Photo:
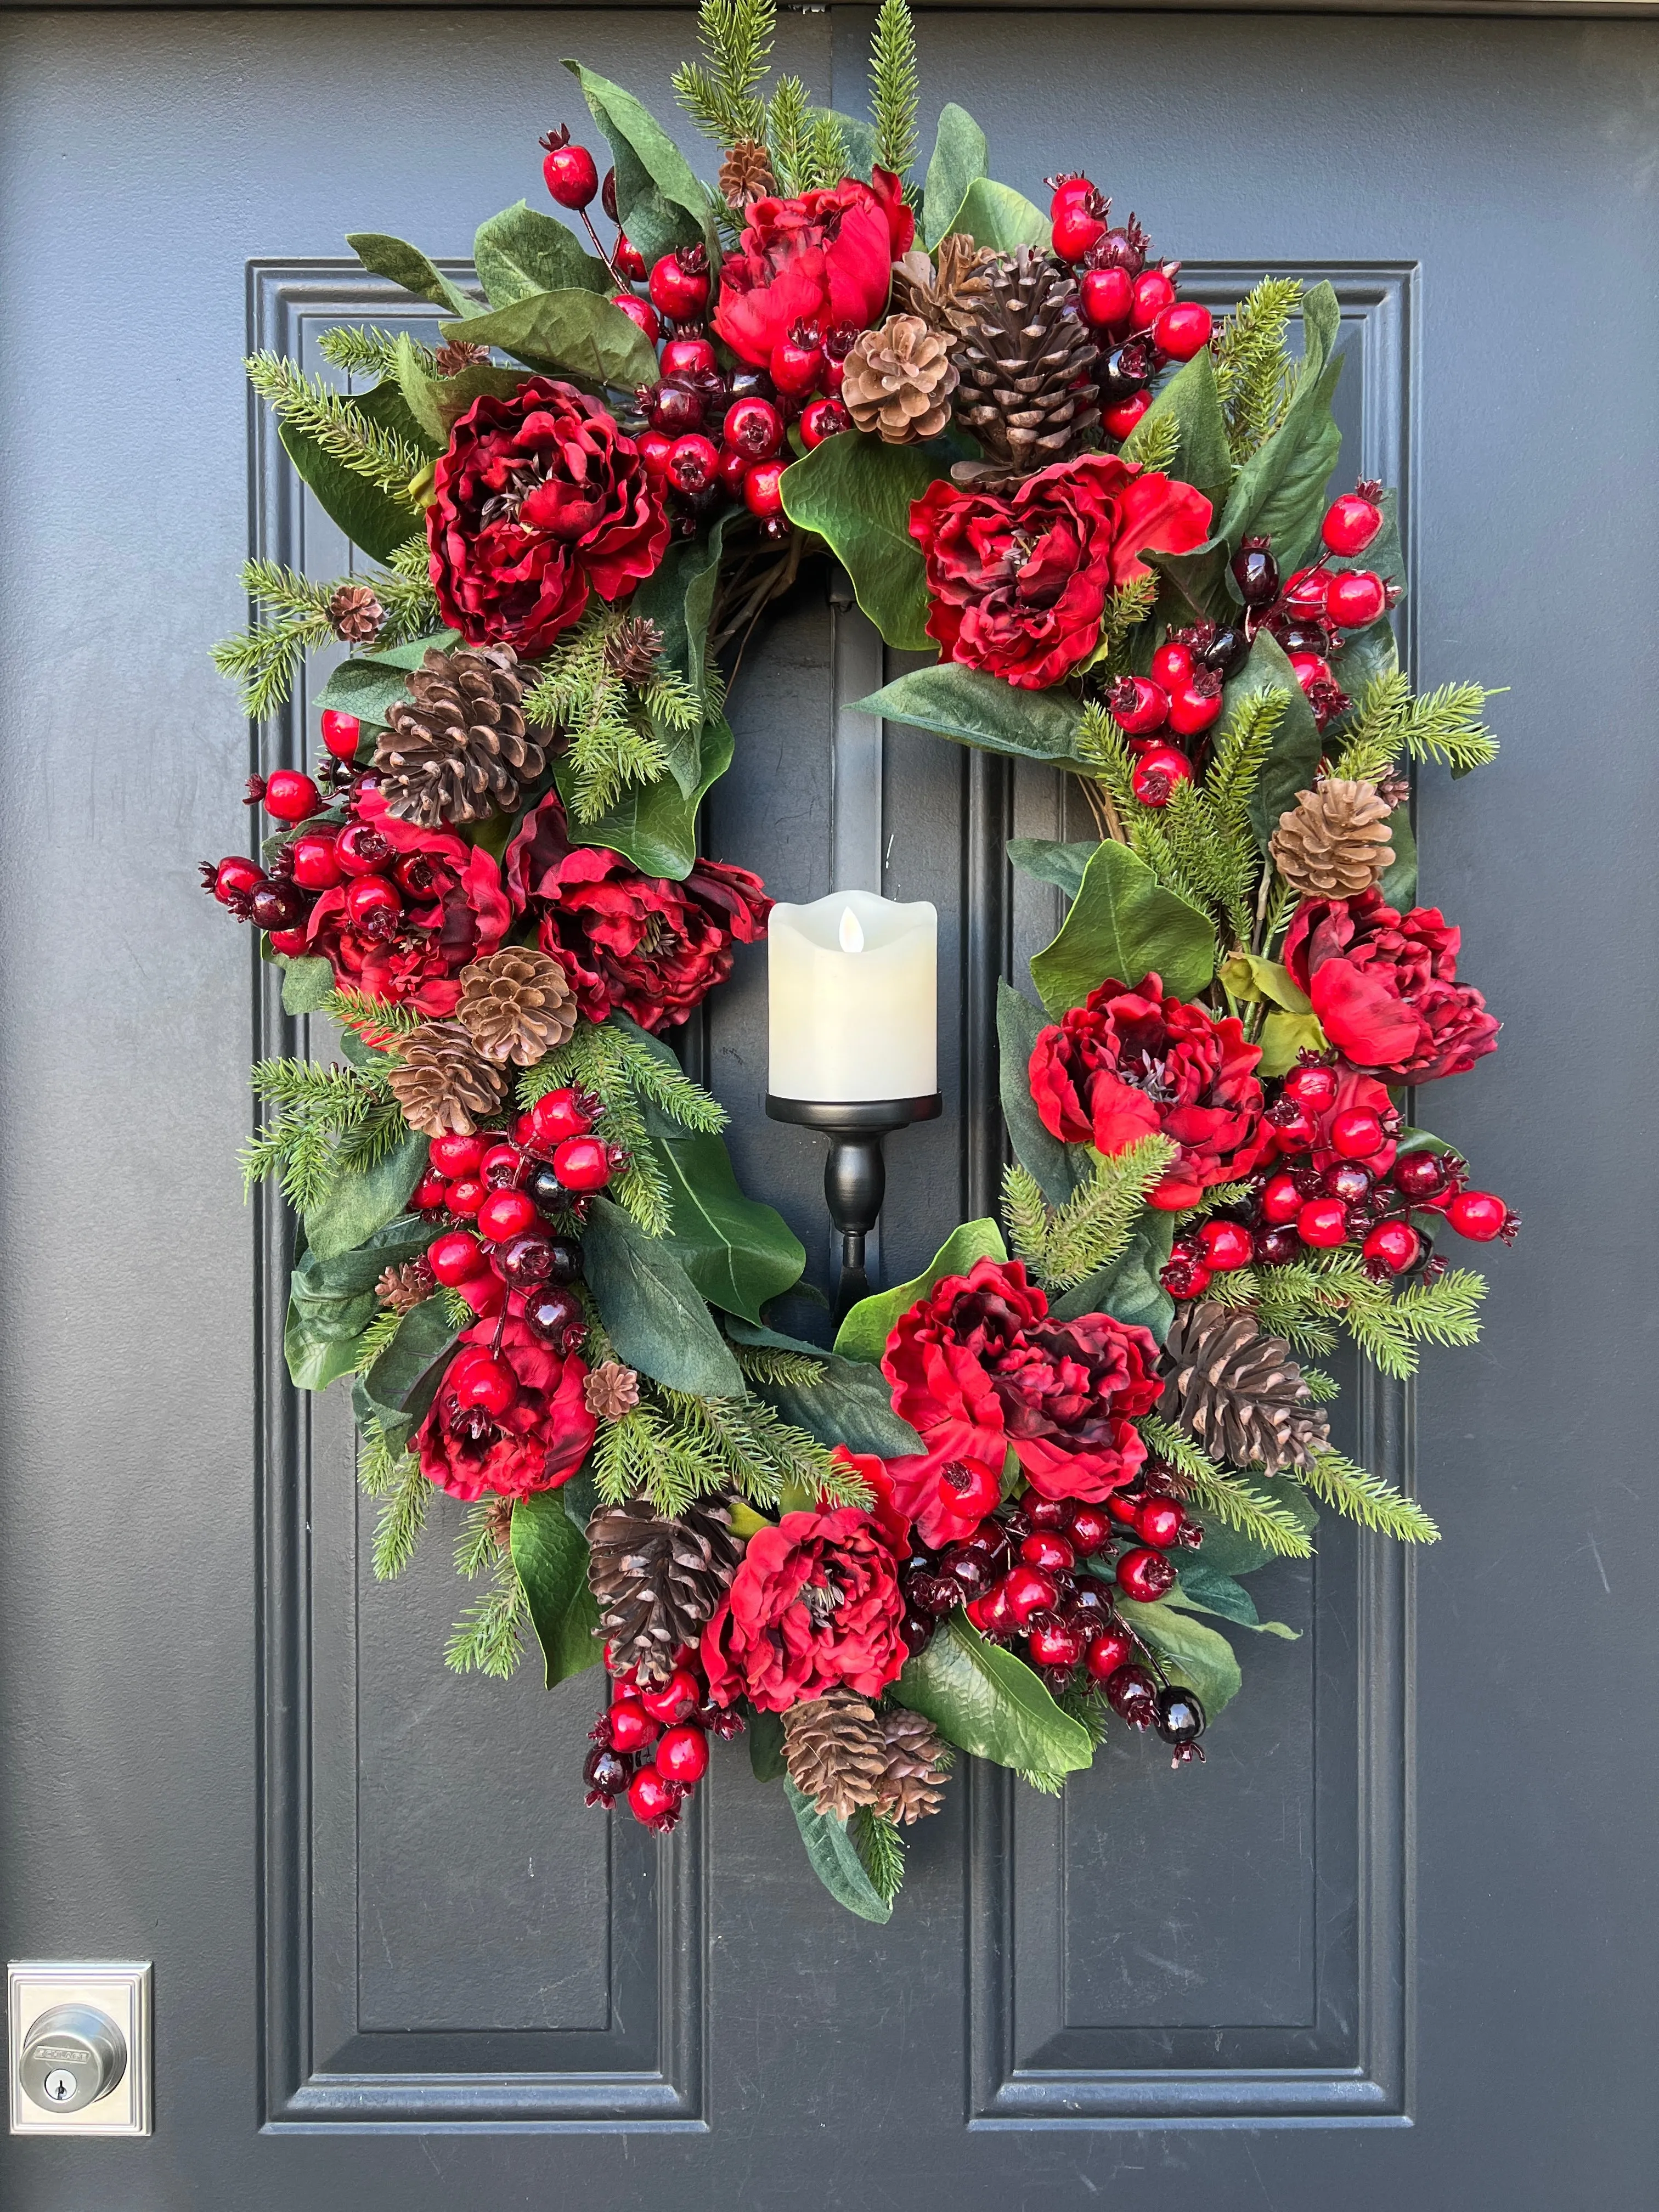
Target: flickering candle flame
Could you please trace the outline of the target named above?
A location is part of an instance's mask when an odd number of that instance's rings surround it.
[[[849,953],[859,953],[864,951],[866,940],[863,929],[853,908],[849,905],[844,908],[840,922],[838,934],[842,950]]]
[[[778,904],[773,910],[769,928],[769,1092],[781,1098],[847,1103],[927,1097],[937,1090],[936,1003],[937,914],[929,902],[898,903],[861,890],[848,890],[801,906]]]

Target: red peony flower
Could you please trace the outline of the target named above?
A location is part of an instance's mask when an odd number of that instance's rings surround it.
[[[679,1023],[732,970],[733,942],[750,943],[764,936],[771,904],[760,878],[743,868],[699,858],[684,882],[647,877],[608,848],[572,846],[559,797],[550,793],[532,811],[506,849],[507,879],[514,914],[536,915],[542,949],[561,960],[585,1018],[599,1023],[617,1007],[653,1033]]]
[[[1425,1081],[1469,1070],[1477,1059],[1495,1049],[1499,1022],[1487,1013],[1481,993],[1455,980],[1461,934],[1436,908],[1415,908],[1402,916],[1375,889],[1351,900],[1304,900],[1297,908],[1285,942],[1285,963],[1310,997],[1325,1034],[1351,1065],[1385,1073],[1395,1083]]]
[[[1103,1154],[1116,1154],[1146,1136],[1161,1133],[1179,1144],[1182,1151],[1149,1199],[1164,1211],[1191,1206],[1209,1186],[1241,1179],[1273,1152],[1271,1133],[1262,1126],[1263,1091],[1255,1073],[1261,1048],[1245,1042],[1240,1021],[1162,994],[1161,978],[1151,973],[1133,991],[1110,980],[1039,1035],[1030,1063],[1030,1092],[1048,1133],[1067,1143],[1092,1143]]]
[[[331,961],[337,984],[436,1018],[453,1013],[459,997],[459,971],[498,948],[511,918],[495,857],[450,830],[421,830],[389,814],[372,782],[361,792],[348,818],[369,823],[383,836],[398,857],[390,874],[402,893],[404,908],[387,923],[357,928],[347,921],[347,883],[322,892],[306,924],[308,950]]]
[[[529,377],[510,399],[483,394],[456,422],[447,450],[435,465],[435,500],[427,513],[431,574],[443,616],[471,643],[506,642],[526,659],[538,657],[585,611],[590,586],[606,599],[617,599],[657,568],[668,542],[669,526],[660,495],[635,447],[598,401],[559,381]]]
[[[791,198],[763,198],[750,204],[738,250],[724,260],[714,328],[744,361],[763,368],[797,325],[811,325],[822,339],[836,331],[857,334],[878,321],[888,302],[892,262],[908,249],[915,234],[915,218],[903,201],[897,177],[877,168],[871,185],[848,178],[835,187]]]
[[[562,1485],[579,1470],[592,1445],[598,1424],[584,1401],[585,1363],[575,1352],[560,1356],[535,1338],[523,1321],[508,1314],[494,1357],[511,1369],[520,1388],[517,1401],[498,1416],[460,1407],[449,1380],[460,1357],[452,1365],[412,1443],[425,1474],[436,1486],[465,1501],[473,1501],[487,1491],[512,1498]],[[485,1318],[462,1334],[461,1344],[489,1349],[495,1342],[497,1322]]]
[[[888,1343],[881,1366],[893,1389],[893,1409],[920,1431],[932,1451],[995,1468],[1012,1445],[1029,1482],[1043,1496],[1098,1500],[1131,1480],[1147,1455],[1133,1419],[1152,1409],[1161,1394],[1158,1344],[1148,1330],[1097,1312],[1066,1324],[1050,1319],[1042,1291],[1028,1281],[1023,1264],[985,1259],[963,1277],[946,1278],[900,1319]]]
[[[1206,538],[1212,519],[1212,504],[1193,487],[1097,453],[1038,471],[1008,496],[935,483],[910,509],[909,533],[924,550],[930,607],[927,629],[941,645],[943,659],[985,671],[1023,689],[1056,684],[1094,652],[1108,594],[1146,571],[1140,553],[1188,551]]]
[[[817,1512],[793,1511],[750,1538],[732,1583],[703,1634],[701,1650],[713,1703],[724,1706],[745,1695],[760,1709],[778,1713],[843,1684],[872,1699],[901,1673],[907,1656],[899,1632],[904,1612],[893,1547],[879,1520],[860,1508],[842,1507]]]

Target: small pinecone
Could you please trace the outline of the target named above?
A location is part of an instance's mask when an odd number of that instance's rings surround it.
[[[953,350],[962,381],[955,408],[957,422],[979,438],[985,459],[956,463],[951,474],[957,483],[991,486],[1008,483],[1080,452],[1100,422],[1096,383],[1097,355],[1094,337],[1077,313],[1078,286],[1058,264],[1023,245],[987,270],[988,296]]]
[[[386,1267],[377,1279],[374,1291],[380,1305],[402,1316],[430,1297],[436,1289],[436,1280],[424,1258]]]
[[[342,585],[330,598],[326,617],[335,636],[343,641],[359,644],[371,641],[378,634],[384,618],[384,611],[374,591],[364,586]]]
[[[676,1654],[684,1646],[695,1645],[729,1586],[742,1552],[742,1540],[733,1535],[728,1507],[716,1500],[700,1500],[677,1520],[660,1517],[644,1498],[599,1508],[588,1522],[589,1582],[600,1612],[599,1632],[609,1644],[613,1670],[635,1667],[643,1680],[664,1680],[673,1669]]]
[[[1407,775],[1391,773],[1381,779],[1376,787],[1379,797],[1391,811],[1408,803],[1411,794],[1410,779]]]
[[[611,674],[637,687],[648,682],[656,672],[664,641],[662,631],[655,623],[643,617],[628,616],[607,639],[604,649],[605,664]]]
[[[480,1057],[469,1030],[458,1020],[428,1021],[397,1042],[400,1062],[387,1072],[386,1081],[410,1127],[428,1136],[471,1133],[501,1105],[506,1082],[502,1069]]]
[[[584,1382],[584,1399],[586,1410],[596,1417],[615,1422],[640,1403],[639,1377],[635,1370],[616,1360],[607,1360],[588,1372]]]
[[[881,1805],[888,1796],[889,1743],[881,1721],[869,1700],[842,1686],[787,1709],[784,1715],[784,1759],[791,1780],[819,1811],[844,1820],[860,1808]]]
[[[1370,781],[1326,778],[1298,795],[1293,806],[1282,814],[1269,844],[1271,857],[1287,884],[1303,896],[1346,898],[1358,896],[1377,883],[1395,858],[1389,839],[1389,805]]]
[[[441,377],[448,378],[459,374],[469,368],[486,364],[489,359],[489,347],[471,341],[453,340],[441,344],[436,350],[434,364]]]
[[[531,1067],[562,1043],[573,1034],[577,1020],[576,1000],[558,960],[535,947],[510,946],[471,963],[460,973],[460,997],[455,1012],[477,1052],[486,1060]]]
[[[750,200],[771,194],[775,187],[767,145],[752,139],[738,139],[724,159],[718,173],[718,189],[726,205],[741,212]]]
[[[893,265],[891,305],[893,313],[916,315],[934,328],[953,333],[968,326],[991,295],[987,267],[997,258],[992,249],[981,247],[966,234],[952,233],[941,240],[933,258],[919,247],[914,247]]]
[[[375,748],[374,766],[389,812],[424,829],[483,820],[495,811],[510,811],[518,805],[523,788],[542,775],[545,757],[542,745],[527,734],[522,708],[523,684],[513,647],[496,646],[427,651],[422,667],[406,679],[411,699],[393,703]]]
[[[950,419],[950,401],[959,378],[950,357],[950,341],[916,315],[892,315],[879,329],[864,332],[846,356],[841,398],[860,432],[878,434],[884,441],[896,444],[917,441],[939,435]]]
[[[1206,1300],[1182,1309],[1170,1331],[1164,1356],[1169,1376],[1159,1411],[1193,1436],[1213,1459],[1243,1469],[1259,1464],[1273,1472],[1310,1465],[1329,1440],[1326,1413],[1312,1404],[1299,1367],[1284,1340],[1263,1334],[1253,1315]]]
[[[896,1822],[905,1826],[938,1812],[944,1800],[943,1782],[949,1763],[945,1743],[931,1723],[922,1716],[902,1706],[890,1705],[880,1716],[887,1747],[886,1784],[880,1808]]]

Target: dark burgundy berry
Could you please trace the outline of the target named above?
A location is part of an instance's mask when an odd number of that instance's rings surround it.
[[[1150,1675],[1136,1663],[1120,1665],[1106,1681],[1106,1693],[1109,1703],[1122,1719],[1136,1729],[1144,1729],[1155,1724],[1158,1711],[1158,1690]]]
[[[545,1283],[526,1296],[523,1317],[531,1332],[555,1351],[562,1353],[576,1347],[586,1335],[580,1303],[570,1290],[556,1284]]]
[[[935,1630],[935,1621],[932,1617],[914,1612],[907,1612],[901,1625],[900,1635],[908,1653],[914,1656],[925,1648],[932,1639]]]
[[[1127,400],[1146,389],[1156,370],[1147,347],[1133,339],[1103,356],[1097,381],[1103,398],[1109,401]]]
[[[1030,1530],[1065,1531],[1069,1522],[1071,1501],[1064,1499],[1051,1499],[1030,1493],[1025,1500],[1024,1510]]]
[[[951,1612],[968,1596],[979,1593],[967,1591],[960,1582],[945,1574],[925,1573],[912,1577],[904,1584],[904,1595],[911,1611],[929,1619]]]
[[[1158,1693],[1154,1725],[1162,1740],[1177,1747],[1194,1747],[1194,1755],[1201,1759],[1202,1753],[1195,1750],[1196,1740],[1206,1727],[1206,1717],[1201,1703],[1194,1692],[1179,1685],[1168,1685]],[[1175,1764],[1184,1763],[1178,1757]]]
[[[1368,1170],[1356,1160],[1340,1160],[1328,1164],[1322,1173],[1323,1194],[1349,1205],[1357,1204],[1370,1195],[1373,1181]]]
[[[495,1265],[502,1278],[515,1289],[526,1289],[548,1279],[553,1272],[553,1241],[532,1229],[510,1240],[496,1256]]]
[[[1227,624],[1218,629],[1212,639],[1201,648],[1199,657],[1200,665],[1227,680],[1237,672],[1249,655],[1251,641],[1246,630],[1238,624]]]
[[[601,205],[606,216],[614,223],[620,222],[614,166],[606,171],[600,187]]]
[[[614,1805],[615,1800],[628,1786],[632,1772],[631,1762],[605,1745],[596,1745],[589,1753],[584,1764],[583,1777],[588,1787],[586,1802],[588,1806],[602,1806],[608,1810]]]
[[[261,930],[274,931],[291,928],[303,918],[306,908],[302,893],[291,883],[279,883],[267,880],[253,892],[248,907],[252,920]]]
[[[664,381],[652,389],[647,401],[647,410],[654,428],[676,439],[700,430],[705,417],[705,401],[701,392],[687,386]]]
[[[1302,1249],[1301,1241],[1293,1223],[1257,1231],[1255,1241],[1255,1256],[1258,1264],[1274,1266],[1285,1265],[1299,1259]]]
[[[1263,537],[1246,537],[1231,563],[1231,571],[1246,607],[1261,608],[1269,605],[1278,595],[1279,579],[1278,565],[1269,548],[1269,540]]]
[[[522,1187],[538,1207],[545,1212],[560,1208],[568,1202],[568,1194],[552,1169],[550,1163],[543,1163],[535,1168]]]
[[[1084,1576],[1073,1581],[1069,1590],[1063,1594],[1062,1610],[1066,1619],[1077,1621],[1090,1633],[1104,1625],[1110,1616],[1110,1605],[1103,1584],[1093,1576]]]
[[[1450,1156],[1427,1150],[1419,1150],[1400,1154],[1394,1165],[1390,1179],[1395,1188],[1409,1199],[1425,1200],[1437,1197],[1454,1178]]]
[[[551,1261],[547,1279],[556,1285],[569,1285],[580,1278],[582,1272],[582,1256],[580,1244],[575,1238],[554,1235],[548,1239]]]

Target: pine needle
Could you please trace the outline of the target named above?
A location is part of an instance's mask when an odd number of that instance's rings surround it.
[[[1166,472],[1175,462],[1181,445],[1181,426],[1174,413],[1144,415],[1120,448],[1120,458],[1150,472]],[[1157,593],[1157,578],[1152,580],[1154,599]]]
[[[1374,678],[1362,690],[1347,720],[1334,771],[1339,776],[1377,781],[1389,773],[1403,750],[1412,760],[1439,762],[1461,774],[1490,763],[1497,756],[1498,744],[1481,720],[1487,701],[1497,694],[1474,684],[1447,684],[1427,695],[1413,696],[1405,673],[1394,670]]]
[[[351,1371],[357,1374],[366,1374],[391,1346],[401,1326],[404,1316],[400,1311],[387,1310],[376,1315],[360,1337]]]
[[[1304,1529],[1293,1514],[1276,1498],[1212,1460],[1185,1431],[1152,1415],[1138,1424],[1149,1447],[1182,1476],[1194,1503],[1240,1532],[1284,1557],[1310,1557],[1312,1549]]]
[[[890,1820],[866,1807],[856,1809],[848,1825],[848,1832],[873,1887],[884,1903],[892,1904],[902,1885],[905,1869],[904,1848],[898,1828]]]
[[[255,1091],[279,1111],[242,1150],[240,1159],[246,1191],[268,1176],[279,1175],[284,1195],[301,1212],[322,1203],[343,1172],[360,1171],[382,1158],[406,1127],[394,1101],[386,1093],[381,1072],[319,1066],[298,1060],[266,1060],[255,1064],[251,1079]]]
[[[1333,1450],[1320,1454],[1310,1468],[1297,1469],[1297,1479],[1317,1498],[1365,1527],[1407,1542],[1434,1542],[1440,1537],[1437,1527],[1419,1504],[1381,1479]]]
[[[1299,370],[1285,342],[1290,319],[1301,305],[1304,288],[1298,280],[1270,276],[1256,285],[1232,315],[1224,319],[1212,342],[1217,386],[1227,425],[1229,443],[1234,462],[1242,464],[1262,446],[1282,422]]]
[[[357,1463],[358,1481],[366,1496],[380,1498],[404,1479],[407,1453],[392,1449],[378,1416],[371,1416],[361,1431]]]
[[[740,1369],[747,1379],[764,1385],[811,1389],[822,1383],[827,1371],[827,1353],[823,1358],[814,1358],[805,1354],[772,1347],[752,1346],[733,1342],[730,1346]]]
[[[1059,1209],[1048,1206],[1034,1178],[1017,1163],[1005,1172],[1004,1202],[1011,1245],[1048,1288],[1059,1291],[1074,1287],[1122,1255],[1138,1226],[1148,1196],[1176,1156],[1178,1146],[1155,1133],[1097,1163],[1090,1182]]]
[[[902,179],[908,173],[918,151],[919,80],[914,27],[907,0],[882,0],[870,48],[870,107],[874,124],[876,163]]]
[[[766,135],[766,109],[756,89],[768,72],[775,20],[774,0],[702,0],[698,11],[698,37],[705,61],[683,64],[671,79],[678,100],[706,137],[729,151],[739,140],[763,141]]]
[[[356,988],[337,988],[329,994],[322,1010],[341,1027],[351,1030],[374,1049],[384,1049],[384,1041],[396,1036],[412,1034],[422,1026],[422,1018],[410,1007],[380,1000]]]
[[[768,106],[767,136],[773,172],[780,194],[793,195],[809,188],[805,179],[811,173],[810,133],[811,112],[803,82],[793,74],[781,78]]]
[[[380,601],[384,614],[376,644],[398,644],[436,629],[440,618],[435,595],[425,568],[427,544],[422,534],[397,550],[384,570],[319,582],[271,561],[258,560],[245,564],[241,580],[254,609],[250,628],[216,644],[210,653],[216,669],[241,685],[245,706],[252,719],[263,719],[290,697],[297,670],[306,657],[336,642],[328,610],[336,592],[344,584],[368,584]],[[421,565],[410,568],[410,548]]]
[[[378,1580],[390,1580],[400,1575],[410,1562],[424,1529],[433,1487],[422,1472],[418,1456],[406,1453],[396,1469],[396,1486],[385,1491],[373,1549],[373,1572]]]
[[[307,378],[296,364],[269,350],[249,356],[246,366],[250,380],[281,422],[303,432],[335,461],[391,496],[410,504],[412,521],[416,512],[410,495],[411,483],[428,465],[428,455],[412,442],[373,422],[355,402],[320,380]]]
[[[321,332],[317,346],[325,360],[350,375],[383,380],[396,375],[399,360],[399,334],[362,326],[340,325]],[[411,338],[409,342],[418,366],[430,377],[437,374],[437,359],[431,349]]]

